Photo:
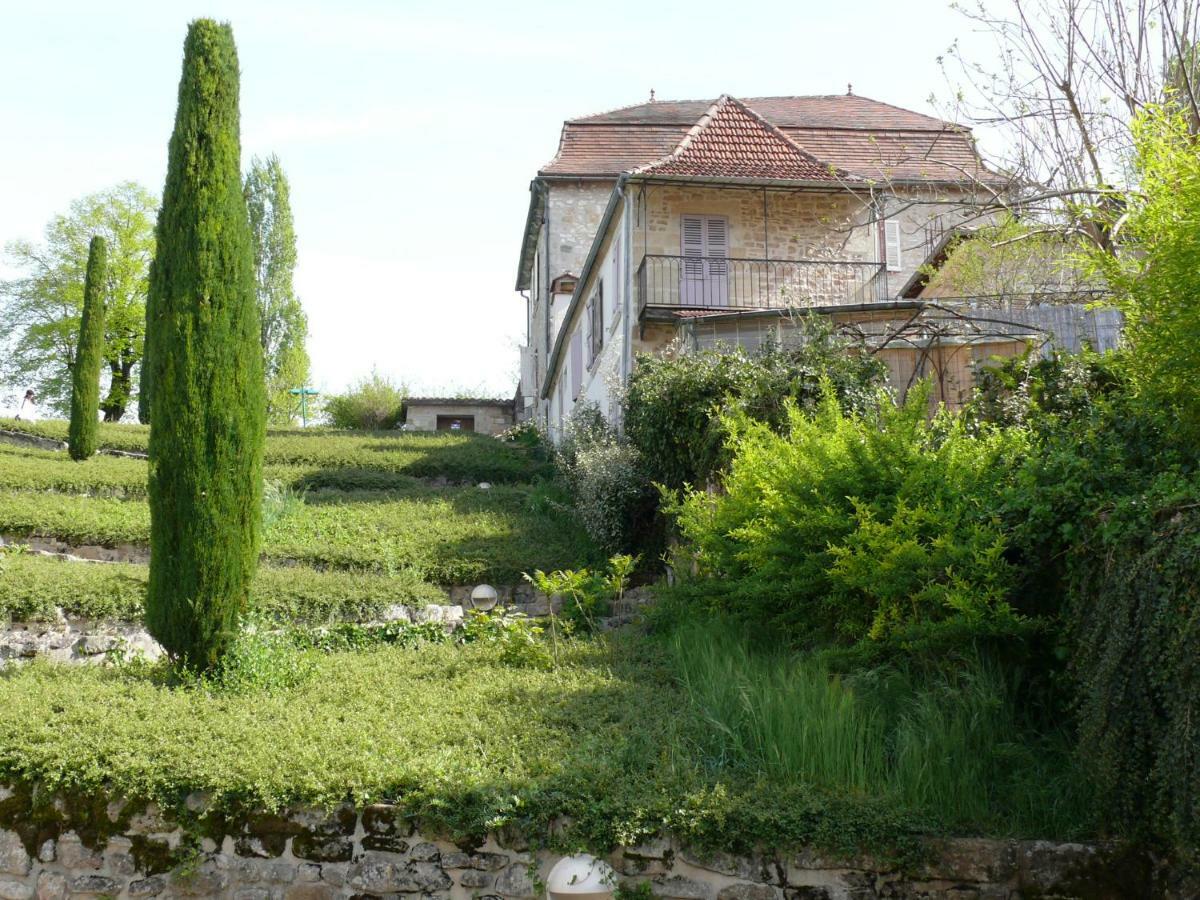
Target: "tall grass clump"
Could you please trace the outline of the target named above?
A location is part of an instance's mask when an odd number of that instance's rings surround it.
[[[1043,737],[1022,710],[1020,679],[984,657],[968,653],[952,666],[890,666],[840,673],[820,654],[756,650],[728,619],[685,622],[669,638],[675,670],[684,694],[705,725],[699,748],[707,766],[764,776],[781,784],[801,782],[835,794],[885,798],[907,812],[918,814],[943,827],[1045,837],[1068,837],[1086,833],[1092,823],[1089,790],[1070,760],[1070,734],[1049,729]]]

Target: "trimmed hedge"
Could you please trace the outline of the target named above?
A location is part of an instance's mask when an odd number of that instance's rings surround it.
[[[0,579],[0,621],[54,621],[60,608],[68,617],[137,620],[142,616],[148,567],[136,564],[83,564],[34,554],[15,554],[4,557],[5,576]],[[321,572],[303,567],[260,567],[250,589],[253,610],[292,624],[320,624],[333,621],[361,621],[375,619],[387,607],[394,604],[417,606],[447,602],[442,590],[421,580],[418,574],[408,569],[389,575],[360,572]]]

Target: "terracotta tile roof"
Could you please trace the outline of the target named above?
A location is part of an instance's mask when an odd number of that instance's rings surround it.
[[[957,180],[990,175],[978,155],[969,134],[958,130],[910,132],[873,132],[831,129],[806,129],[783,127],[783,131],[803,149],[848,171],[871,179],[930,179]]]
[[[642,175],[837,182],[844,181],[848,176],[802,150],[779,129],[736,99],[724,95],[709,107],[668,156],[633,170],[633,174]]]
[[[736,102],[758,119],[778,129],[803,151],[825,164],[855,175],[871,178],[963,179],[965,170],[986,174],[978,157],[968,128],[856,95],[749,98]],[[564,122],[558,155],[538,173],[542,175],[566,175],[614,177],[660,160],[672,152],[714,106],[714,101],[653,101]]]
[[[925,130],[940,131],[961,126],[858,95],[834,95],[741,98],[742,102],[779,127],[843,128]],[[693,101],[650,101],[598,114],[569,120],[567,124],[614,124],[619,123],[692,125],[713,104],[712,100]]]

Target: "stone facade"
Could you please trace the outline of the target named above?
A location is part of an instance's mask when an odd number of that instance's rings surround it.
[[[324,900],[410,897],[414,900],[532,900],[542,895],[544,879],[560,854],[534,848],[518,833],[492,834],[480,843],[458,844],[421,831],[389,804],[250,814],[190,835],[154,806],[135,810],[120,802],[88,803],[102,821],[71,828],[60,801],[34,816],[28,793],[0,787],[0,900],[64,900],[76,897],[216,897],[237,900]],[[1116,848],[1031,841],[945,839],[928,841],[919,862],[904,868],[871,856],[839,856],[811,849],[741,855],[693,851],[666,835],[639,845],[617,849],[607,856],[622,888],[648,890],[651,896],[679,900],[1011,900],[1038,897],[1136,898],[1190,896],[1183,885],[1167,886],[1166,875],[1145,858]],[[186,804],[193,814],[204,815],[208,798],[193,794]]]

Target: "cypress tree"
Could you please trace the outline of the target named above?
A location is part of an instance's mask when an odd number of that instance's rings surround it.
[[[100,387],[99,381],[104,349],[104,288],[107,260],[106,242],[103,237],[94,236],[90,243],[84,286],[84,295],[80,329],[72,375],[72,386],[68,440],[69,453],[73,459],[81,461],[89,458],[95,453],[97,446]]]
[[[186,40],[175,127],[169,144],[167,172],[148,302],[151,311],[149,485],[151,516],[151,556],[146,615],[147,627],[173,657],[194,670],[212,668],[235,637],[259,554],[262,456],[265,436],[265,393],[249,223],[241,187],[237,57],[231,26],[204,19],[191,23]]]

